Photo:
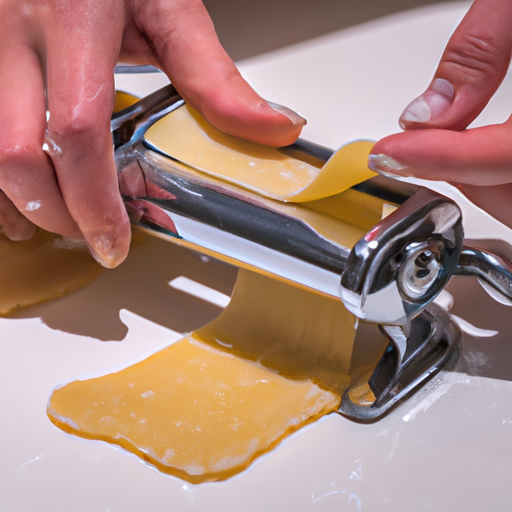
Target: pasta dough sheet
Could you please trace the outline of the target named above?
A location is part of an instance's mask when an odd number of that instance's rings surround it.
[[[75,381],[55,391],[51,397],[48,410],[51,419],[65,431],[115,443],[133,452],[162,470],[194,482],[226,477],[244,468],[259,454],[267,450],[279,440],[305,423],[337,408],[340,401],[337,395],[321,389],[311,382],[290,380],[256,364],[215,349],[194,339],[185,338],[166,349],[133,366],[114,374],[87,381]]]
[[[298,289],[272,279],[241,270],[231,302],[217,320],[148,358],[118,372],[87,380],[76,380],[53,391],[48,404],[48,414],[52,422],[65,431],[85,438],[102,440],[122,446],[163,471],[195,483],[226,478],[246,468],[256,457],[272,448],[292,432],[339,407],[341,394],[350,381],[347,375],[355,332],[354,319],[338,301]]]
[[[210,126],[191,106],[185,105],[172,112],[154,124],[145,134],[145,141],[154,149],[197,170],[233,183],[266,196],[285,201],[304,202],[335,195],[375,175],[367,166],[367,157],[373,145],[371,141],[356,141],[340,148],[321,169],[311,164],[287,155],[275,148],[258,145],[223,133]]]
[[[123,91],[116,90],[115,95],[115,101],[113,110],[114,114],[131,106],[139,100],[139,98],[131,94],[127,93]]]
[[[18,309],[27,307],[63,296],[88,284],[101,272],[101,267],[86,250],[70,250],[74,243],[39,229],[35,236],[31,240],[13,242],[0,234],[0,315],[7,315]]]
[[[350,382],[348,375],[356,330],[356,319],[344,307],[341,300],[296,287],[269,277],[245,270],[240,270],[230,303],[217,319],[191,335],[226,349],[245,358],[255,360],[268,367],[276,370],[290,378],[311,380],[341,395]]]

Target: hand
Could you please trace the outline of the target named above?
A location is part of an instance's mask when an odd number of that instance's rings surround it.
[[[185,99],[201,112],[207,120],[221,130],[259,143],[279,146],[291,143],[297,138],[306,120],[284,107],[273,108],[258,96],[244,80],[220,45],[206,10],[200,0],[0,0],[0,76],[3,83],[0,116],[0,225],[9,238],[20,239],[29,237],[35,229],[27,220],[45,229],[71,237],[85,238],[94,255],[104,266],[114,267],[127,255],[130,238],[129,222],[119,193],[110,132],[110,119],[114,97],[113,69],[118,61],[140,64],[151,64],[164,70]],[[41,149],[45,140],[50,154]]]
[[[502,124],[465,130],[467,126],[478,116],[500,85],[510,65],[512,46],[512,0],[476,0],[449,41],[429,88],[406,108],[400,119],[400,123],[405,132],[384,138],[375,145],[370,156],[370,166],[373,170],[404,176],[413,176],[426,179],[448,181],[454,183],[471,199],[507,225],[512,226],[512,117]]]

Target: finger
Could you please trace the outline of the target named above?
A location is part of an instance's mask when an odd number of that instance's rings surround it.
[[[196,108],[213,125],[224,132],[263,144],[278,146],[290,144],[295,141],[306,121],[293,111],[279,105],[270,104],[261,98],[241,76],[234,64],[220,45],[212,23],[204,6],[199,0],[178,0],[172,2],[158,1],[146,2],[144,10],[139,13],[139,25],[153,45],[163,68],[184,98]]]
[[[509,227],[512,227],[512,210],[511,206],[512,198],[512,183],[508,183],[495,186],[487,186],[459,185],[459,190],[472,202],[490,214],[498,220]],[[512,262],[510,250],[504,255],[502,247],[494,247],[491,245],[487,248],[496,254],[502,256]]]
[[[6,35],[10,41],[15,40],[15,35],[11,33],[9,27],[3,34],[0,55],[0,81],[2,93],[0,101],[0,186],[18,209],[31,221],[44,229],[72,237],[80,237],[80,233],[67,209],[60,193],[51,161],[42,150],[43,138],[46,123],[45,116],[44,89],[39,61],[33,51],[22,43],[5,41]]]
[[[17,241],[29,240],[35,234],[36,230],[35,225],[22,215],[6,195],[0,190],[0,229],[10,240]]]
[[[106,267],[115,267],[127,256],[130,238],[130,228],[128,218],[119,191],[110,130],[110,116],[113,105],[114,93],[113,70],[118,56],[123,24],[123,13],[116,9],[118,2],[113,1],[100,3],[88,1],[76,2],[69,0],[66,6],[48,25],[46,40],[48,60],[48,102],[50,113],[48,127],[51,137],[59,149],[52,157],[65,203],[85,238],[94,256]],[[80,20],[81,30],[76,31],[76,19]]]
[[[486,186],[497,185],[512,182],[512,120],[500,125],[494,125],[457,132],[448,130],[413,130],[389,136],[376,143],[369,157],[369,167],[377,172],[403,176],[411,176],[431,180],[441,180],[462,184]]]
[[[488,102],[501,83],[508,69],[510,63],[512,47],[512,0],[476,0],[451,38],[443,54],[433,80],[426,92],[409,104],[399,119],[403,129],[427,127],[460,130],[466,128],[477,116]]]

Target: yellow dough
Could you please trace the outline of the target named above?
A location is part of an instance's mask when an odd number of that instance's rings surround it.
[[[116,444],[132,452],[161,470],[195,483],[226,478],[246,468],[255,458],[271,449],[286,436],[323,415],[338,409],[343,392],[350,383],[349,371],[355,334],[355,318],[345,310],[340,300],[311,292],[241,269],[230,304],[216,320],[148,358],[115,373],[84,380],[75,380],[53,391],[48,404],[48,417],[62,430],[85,438],[101,440]],[[193,169],[232,182],[269,197],[287,201],[303,202],[334,195],[373,175],[366,167],[366,157],[371,147],[369,141],[348,145],[337,152],[323,168],[295,159],[274,148],[260,146],[220,133],[204,122],[196,112],[186,105],[165,117],[148,130],[145,139],[152,147]],[[348,218],[345,236],[358,240],[367,225],[380,215],[381,204],[364,205],[363,226],[353,221],[355,207],[349,190],[341,207],[335,199],[314,202],[304,214],[312,224],[329,212],[322,225],[325,231],[339,231],[339,220]]]
[[[375,175],[367,166],[367,158],[373,143],[368,141],[359,141],[341,147],[321,169],[310,164],[287,155],[275,148],[258,145],[223,133],[210,126],[200,115],[189,106],[185,105],[172,112],[154,124],[145,134],[145,141],[154,149],[197,170],[236,184],[266,196],[284,201],[302,202],[315,200],[337,194]]]
[[[307,381],[295,381],[287,379],[254,363],[236,357],[189,338],[185,338],[164,350],[133,366],[112,375],[88,381],[76,381],[53,392],[48,410],[53,421],[66,431],[113,442],[135,453],[164,471],[176,474],[192,481],[200,481],[228,476],[244,468],[258,455],[307,421],[339,407],[339,397]]]
[[[337,410],[341,394],[351,380],[347,376],[355,333],[354,319],[338,301],[298,289],[266,277],[241,270],[231,302],[218,319],[174,344],[138,363],[115,373],[87,380],[76,380],[54,391],[49,400],[48,415],[55,424],[67,432],[87,438],[104,440],[126,448],[163,471],[195,483],[226,478],[244,469],[259,455],[269,450],[286,436],[324,414]]]
[[[213,344],[227,348],[232,352],[246,358],[256,360],[265,366],[274,369],[291,378],[312,380],[331,390],[341,394],[350,381],[348,376],[355,334],[355,318],[345,308],[340,299],[329,297],[293,286],[266,276],[240,269],[230,304],[218,318],[192,335]]]
[[[0,315],[7,315],[15,310],[57,298],[86,285],[101,272],[101,267],[90,255],[86,250],[70,250],[68,246],[74,242],[64,240],[58,236],[39,230],[33,238],[27,241],[21,241],[13,242],[0,234]]]
[[[115,90],[115,101],[113,110],[114,114],[131,106],[139,100],[139,98],[127,92]]]

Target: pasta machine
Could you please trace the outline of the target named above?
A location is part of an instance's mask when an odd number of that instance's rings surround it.
[[[380,418],[420,387],[456,357],[460,334],[459,329],[448,313],[433,302],[453,276],[477,276],[503,296],[512,299],[512,267],[505,261],[485,251],[465,246],[461,212],[454,201],[430,190],[377,176],[351,187],[349,195],[342,193],[326,200],[300,203],[277,201],[187,167],[169,155],[164,154],[145,140],[145,133],[154,123],[184,105],[184,101],[171,84],[113,115],[111,124],[119,173],[120,188],[133,224],[192,249],[268,275],[273,275],[302,287],[339,298],[360,321],[375,325],[387,339],[388,344],[367,385],[372,398],[367,404],[354,399],[353,389],[349,388],[343,398],[339,412],[356,421],[369,422]],[[324,163],[332,156],[332,150],[299,139],[295,144],[279,150],[300,160]],[[365,218],[365,204],[369,198],[396,209],[381,220],[354,223],[354,217]],[[338,205],[341,213],[335,216],[325,210],[325,201]],[[360,240],[349,243],[343,232],[357,232]]]

